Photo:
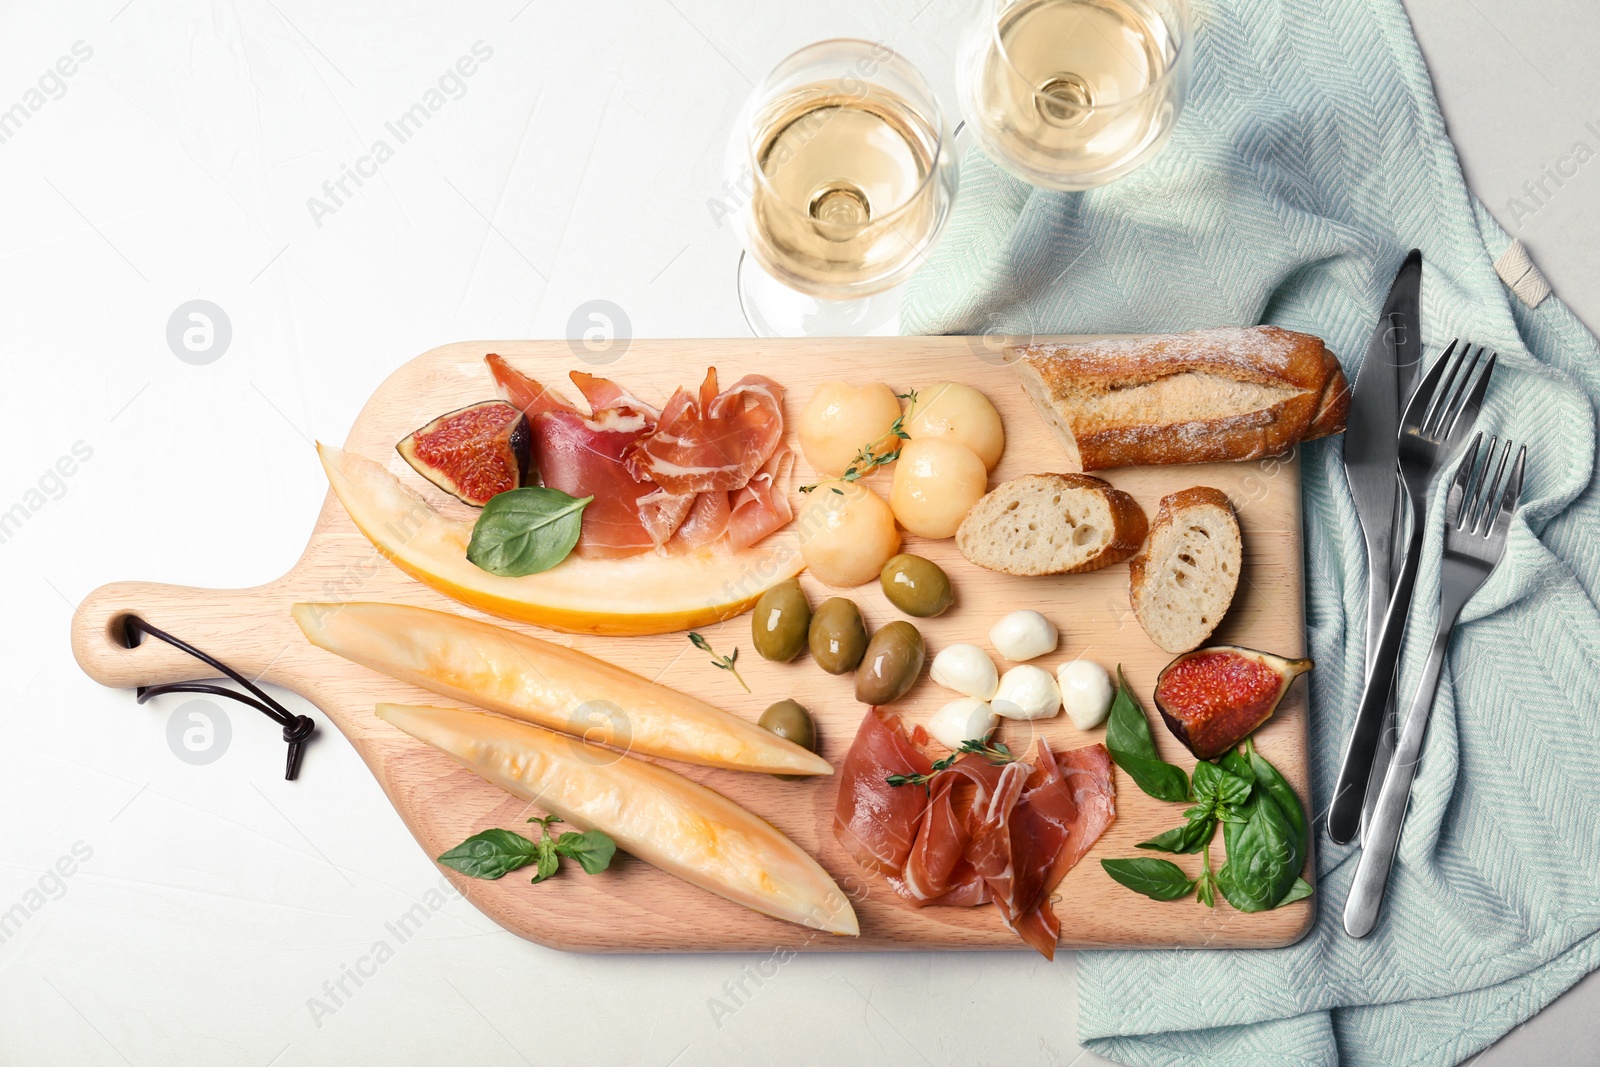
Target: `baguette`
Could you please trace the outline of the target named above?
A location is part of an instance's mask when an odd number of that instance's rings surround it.
[[[1001,484],[977,501],[956,532],[957,547],[968,561],[994,571],[1023,576],[1076,573],[1094,570],[1126,560],[1138,550],[1147,530],[1147,519],[1134,499],[1101,479],[1077,473],[1057,474],[1029,474]]]
[[[1083,471],[1138,464],[1172,464],[1251,460],[1279,454],[1300,442],[1343,431],[1350,388],[1337,360],[1318,338],[1269,326],[1201,330],[1188,333],[1081,343],[1040,343],[1012,349],[1021,383],[1073,462]]]
[[[1139,622],[1154,643],[1169,653],[1177,654],[1197,648],[1211,636],[1230,607],[1241,573],[1242,537],[1233,508],[1225,494],[1215,488],[1200,486],[1179,491],[1162,499],[1145,548],[1130,562],[1130,603]]]

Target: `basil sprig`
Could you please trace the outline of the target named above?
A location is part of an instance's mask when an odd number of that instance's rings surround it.
[[[1189,782],[1183,770],[1160,759],[1153,741],[1145,713],[1128,684],[1119,665],[1118,672],[1118,688],[1108,717],[1105,744],[1114,762],[1126,772],[1145,793],[1162,800],[1180,802],[1188,798]]]
[[[582,512],[594,497],[574,498],[559,490],[534,486],[505,491],[492,497],[483,508],[474,526],[467,550],[467,558],[481,569],[500,576],[517,577],[546,571],[563,561],[576,545],[580,534]]]
[[[471,877],[493,880],[526,866],[533,865],[537,868],[532,882],[536,884],[556,874],[562,857],[574,860],[589,874],[597,874],[608,867],[616,851],[615,842],[602,831],[565,832],[556,837],[551,836],[550,824],[561,820],[553,815],[541,818],[530,818],[527,822],[540,824],[541,834],[537,841],[505,829],[493,828],[480,832],[438,857],[438,862]]]
[[[1194,892],[1202,905],[1213,906],[1217,891],[1240,912],[1270,910],[1312,895],[1313,887],[1299,876],[1310,848],[1310,827],[1298,795],[1279,771],[1255,751],[1253,739],[1223,755],[1217,763],[1199,761],[1189,779],[1180,768],[1159,760],[1144,713],[1119,669],[1119,685],[1108,722],[1106,745],[1113,759],[1147,795],[1171,802],[1190,801],[1192,805],[1182,813],[1186,822],[1135,847],[1173,854],[1202,854],[1201,875],[1192,879],[1174,862],[1149,857],[1101,860],[1102,867],[1116,882],[1156,900],[1175,900]],[[1218,825],[1222,825],[1227,860],[1220,870],[1213,871],[1209,851]]]

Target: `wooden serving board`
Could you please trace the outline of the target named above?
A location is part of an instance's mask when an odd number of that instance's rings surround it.
[[[483,617],[408,577],[375,552],[330,492],[302,557],[286,576],[255,589],[211,590],[132,582],[109,584],[87,596],[73,619],[73,647],[82,669],[105,686],[123,687],[202,678],[207,668],[158,640],[125,649],[119,620],[130,613],[191,642],[248,675],[292,690],[316,704],[356,747],[427,855],[434,857],[487,826],[522,827],[528,807],[373,716],[375,702],[450,704],[446,700],[311,647],[290,618],[289,605],[299,600],[400,602]],[[546,945],[584,951],[676,951],[806,949],[1023,949],[991,907],[910,909],[882,880],[859,869],[831,832],[838,777],[785,782],[769,776],[674,765],[768,820],[822,862],[853,900],[862,933],[855,939],[822,934],[754,913],[621,854],[608,872],[591,877],[575,871],[533,886],[524,872],[492,883],[448,874],[472,903],[510,931]],[[494,350],[547,384],[570,391],[566,372],[580,369],[612,376],[648,400],[661,403],[678,384],[696,386],[711,363],[727,382],[757,370],[785,384],[791,426],[815,386],[830,379],[888,382],[900,391],[946,379],[981,389],[1001,411],[1009,441],[990,485],[1029,472],[1066,469],[1062,453],[1007,368],[977,339],[944,337],[859,340],[637,340],[615,364],[598,368],[578,360],[564,341],[465,342],[436,348],[394,371],[366,404],[343,447],[381,462],[442,508],[471,512],[416,476],[393,451],[396,440],[441,413],[495,395],[482,357]],[[1162,727],[1149,701],[1157,672],[1170,658],[1147,638],[1129,608],[1126,564],[1075,577],[1017,578],[982,570],[961,559],[952,542],[906,537],[906,549],[934,559],[951,575],[958,603],[941,618],[917,621],[932,652],[960,640],[985,646],[991,624],[1014,608],[1035,607],[1061,628],[1061,648],[1036,663],[1049,669],[1080,655],[1123,670],[1147,707],[1163,757],[1188,768],[1194,760]],[[1138,854],[1133,845],[1179,823],[1182,806],[1147,798],[1118,770],[1116,822],[1060,886],[1057,905],[1064,947],[1273,947],[1295,942],[1313,923],[1315,898],[1253,916],[1184,901],[1155,903],[1110,881],[1097,860]],[[1121,469],[1100,473],[1136,498],[1153,520],[1161,496],[1199,483],[1219,487],[1233,500],[1244,530],[1244,568],[1238,596],[1215,639],[1297,657],[1304,652],[1299,466],[1294,456],[1255,463]],[[719,652],[740,648],[739,666],[754,692],[748,695],[680,634],[635,638],[575,636],[504,623],[577,648],[753,719],[775,700],[792,697],[809,707],[818,723],[822,754],[838,768],[866,709],[854,700],[850,678],[827,676],[804,655],[788,665],[763,662],[753,653],[747,614],[705,631]],[[1307,800],[1307,686],[1299,681],[1256,743]],[[1006,723],[1001,735],[1018,754],[1030,750],[1034,730],[1059,750],[1103,741],[1104,728],[1081,733],[1062,715],[1043,723]],[[953,697],[924,676],[894,708],[916,723]],[[875,584],[849,592],[873,628],[899,617]],[[832,593],[803,575],[813,606]],[[304,477],[323,478],[317,458],[307,451]],[[319,774],[313,743],[304,774]],[[814,480],[802,460],[796,482]],[[1199,856],[1176,860],[1198,872]]]

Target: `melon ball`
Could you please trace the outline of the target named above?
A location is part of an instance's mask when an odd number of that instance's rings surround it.
[[[891,509],[881,497],[859,483],[833,480],[820,483],[809,493],[797,521],[800,552],[812,574],[829,587],[850,588],[877,580],[885,563],[898,552],[901,540]]]
[[[904,442],[894,472],[890,500],[894,516],[906,530],[924,537],[936,539],[952,537],[968,512],[986,492],[987,474],[983,461],[972,450],[950,438],[918,438]]]
[[[876,383],[857,386],[834,380],[819,386],[801,413],[797,426],[800,448],[811,467],[820,474],[831,477],[841,476],[863,449],[878,444],[901,414],[900,401],[888,384]]]
[[[966,446],[982,460],[987,471],[994,469],[1004,449],[1005,435],[1001,418],[995,407],[981,392],[965,384],[944,382],[918,391],[907,413],[905,428],[912,439],[945,438]]]

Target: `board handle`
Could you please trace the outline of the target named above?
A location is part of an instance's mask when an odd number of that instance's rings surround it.
[[[265,673],[301,637],[287,614],[287,597],[276,593],[272,585],[240,590],[217,590],[142,582],[118,582],[101,586],[85,597],[72,616],[71,641],[74,658],[89,677],[107,687],[128,688],[218,677],[216,670],[162,641],[145,639],[130,648],[125,620],[133,615],[192,644],[253,679]]]

